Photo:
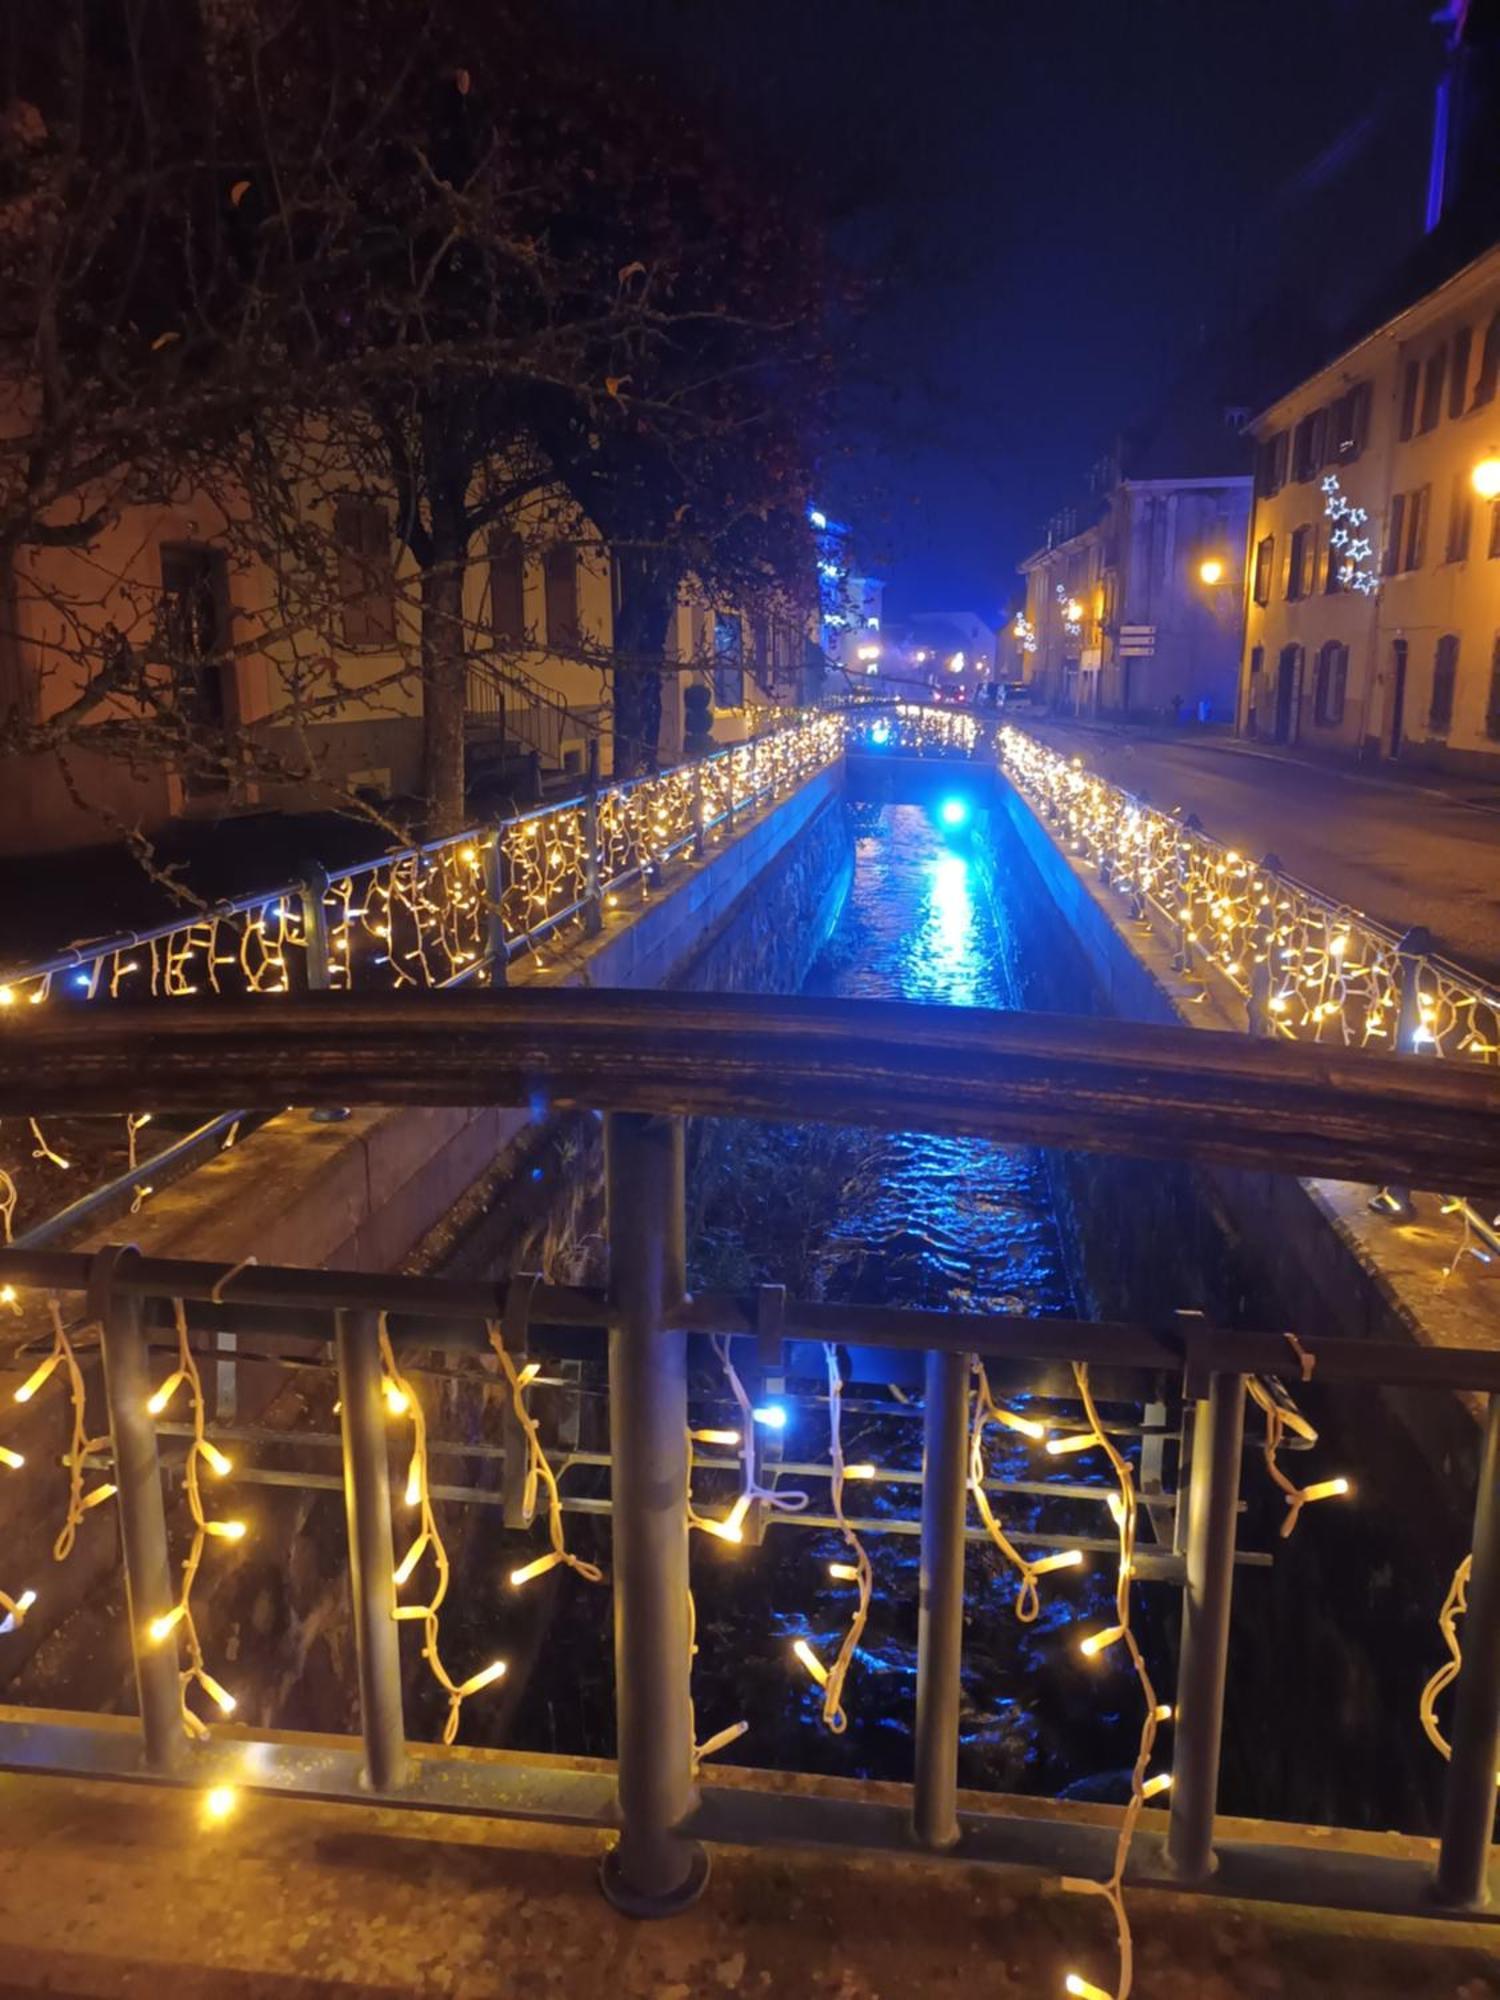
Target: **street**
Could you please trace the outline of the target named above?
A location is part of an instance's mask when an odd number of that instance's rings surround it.
[[[1500,979],[1500,798],[1478,781],[1466,786],[1428,773],[1405,779],[1304,763],[1242,747],[1231,740],[1027,719],[1024,726],[1053,748],[1082,756],[1086,765],[1159,809],[1195,812],[1208,835],[1260,857],[1274,851],[1288,874],[1398,930],[1425,923],[1439,951],[1487,978]]]

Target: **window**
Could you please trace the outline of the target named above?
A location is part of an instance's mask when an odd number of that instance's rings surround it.
[[[1486,331],[1479,370],[1473,393],[1473,407],[1489,404],[1495,397],[1500,381],[1500,311],[1491,318]]]
[[[490,607],[490,629],[496,641],[503,644],[520,644],[525,638],[524,573],[524,548],[521,539],[509,530],[498,529],[491,535],[489,547]]]
[[[1288,602],[1306,598],[1310,590],[1314,531],[1310,525],[1301,525],[1292,534],[1289,551],[1285,595]]]
[[[1256,449],[1255,489],[1258,497],[1266,498],[1274,496],[1285,483],[1288,452],[1288,434],[1283,430],[1260,442]]]
[[[1452,490],[1444,559],[1449,562],[1462,562],[1467,560],[1470,546],[1473,512],[1473,496],[1471,482],[1465,475],[1455,475]]]
[[[1255,555],[1253,579],[1253,595],[1255,603],[1264,607],[1271,602],[1275,547],[1274,537],[1266,536],[1257,543]],[[1497,514],[1500,514],[1500,503],[1497,503]]]
[[[377,502],[350,497],[338,500],[335,509],[335,536],[338,554],[338,583],[343,643],[353,646],[390,646],[396,637],[394,582],[390,529],[385,509]]]
[[[1447,363],[1447,345],[1443,342],[1429,356],[1425,366],[1419,429],[1424,434],[1434,430],[1441,418]]]
[[[580,636],[577,551],[572,541],[555,543],[547,549],[543,561],[547,643],[554,649],[577,648]]]
[[[1438,639],[1435,650],[1432,689],[1428,718],[1429,731],[1446,734],[1452,726],[1460,638],[1455,634],[1445,634]]]
[[[161,593],[159,639],[172,680],[175,702],[188,725],[212,734],[223,730],[231,720],[230,608],[227,559],[221,551],[190,544],[168,544],[161,547]],[[185,759],[184,777],[189,793],[222,794],[228,786],[228,764],[203,745]]]
[[[1493,644],[1489,684],[1484,726],[1486,736],[1491,740],[1500,740],[1500,634],[1497,634]]]
[[[1412,437],[1415,427],[1421,370],[1419,363],[1413,360],[1407,363],[1403,376],[1399,422],[1399,436],[1404,441]]]
[[[1395,574],[1399,567],[1406,506],[1406,495],[1398,493],[1392,496],[1381,560],[1382,574],[1389,576]]]
[[[1404,556],[1401,566],[1406,572],[1421,569],[1425,558],[1427,523],[1430,510],[1430,486],[1423,486],[1409,494],[1406,512],[1406,532]]]
[[[1449,380],[1448,413],[1450,418],[1457,419],[1465,413],[1472,344],[1472,330],[1466,326],[1457,330],[1453,338]]]
[[[1347,464],[1358,458],[1366,443],[1372,388],[1367,380],[1355,384],[1329,408],[1325,459]]]
[[[1292,447],[1293,477],[1298,483],[1306,483],[1320,471],[1324,460],[1328,413],[1326,409],[1319,409],[1301,420],[1296,427]]]
[[[1330,641],[1321,648],[1316,660],[1314,692],[1314,713],[1316,723],[1322,726],[1336,726],[1342,721],[1345,707],[1348,661],[1348,648],[1341,643]]]
[[[738,616],[717,611],[714,621],[714,666],[715,706],[721,709],[733,709],[744,706],[743,629]]]

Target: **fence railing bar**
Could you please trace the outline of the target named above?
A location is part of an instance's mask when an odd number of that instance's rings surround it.
[[[402,1785],[406,1770],[399,1631],[395,1617],[396,1601],[390,1488],[378,1339],[378,1318],[367,1312],[340,1312],[335,1326],[351,1593],[366,1780],[372,1792],[385,1793]]]
[[[196,1161],[197,1156],[222,1150],[218,1142],[235,1127],[258,1115],[247,1111],[232,1111],[219,1114],[168,1145],[143,1162],[112,1179],[15,1237],[12,1248],[23,1250],[42,1247],[97,1218],[150,1183],[154,1187],[164,1175]]]
[[[833,1305],[788,1299],[784,1334],[791,1340],[981,1355],[999,1360],[1053,1365],[1080,1359],[1131,1374],[1143,1370],[1281,1374],[1287,1371],[1291,1351],[1285,1333],[1224,1328],[1195,1322],[1190,1333],[1137,1322],[1078,1321],[1054,1317],[931,1312],[908,1308]],[[233,1330],[264,1331],[262,1320],[235,1322],[236,1307],[330,1313],[341,1308],[387,1310],[397,1334],[409,1318],[412,1336],[435,1348],[483,1350],[486,1324],[502,1315],[505,1285],[253,1264],[225,1283],[222,1263],[135,1256],[121,1270],[116,1285],[130,1295],[211,1302],[217,1286],[223,1295],[214,1325]],[[1500,1391],[1500,1351],[1476,1347],[1425,1348],[1414,1344],[1301,1334],[1298,1342],[1314,1363],[1318,1380],[1452,1391]],[[87,1289],[90,1259],[78,1252],[0,1248],[0,1281],[24,1289],[76,1294]],[[531,1300],[530,1325],[586,1334],[608,1330],[616,1315],[600,1290],[537,1283]],[[753,1306],[735,1294],[700,1295],[664,1315],[668,1329],[699,1333],[753,1333]]]
[[[961,1691],[970,1364],[966,1356],[928,1352],[925,1379],[913,1802],[913,1827],[918,1843],[930,1850],[944,1850],[958,1841],[957,1780]]]
[[[1438,1901],[1452,1908],[1479,1909],[1490,1902],[1489,1874],[1500,1770],[1500,1395],[1490,1395],[1475,1505],[1466,1616],[1463,1623],[1462,1658],[1457,1680],[1435,1889]]]
[[[1244,1434],[1245,1386],[1242,1375],[1216,1372],[1196,1408],[1188,1505],[1186,1565],[1175,1721],[1171,1816],[1165,1859],[1172,1872],[1187,1882],[1201,1880],[1212,1872],[1214,1823],[1216,1814]]]
[[[184,1748],[177,1638],[153,1639],[152,1626],[168,1619],[175,1601],[169,1558],[163,1492],[153,1422],[148,1407],[152,1384],[139,1298],[117,1282],[136,1257],[132,1251],[111,1246],[92,1257],[89,1302],[98,1324],[118,1502],[126,1610],[140,1716],[143,1759],[148,1770],[166,1773],[180,1760]]]

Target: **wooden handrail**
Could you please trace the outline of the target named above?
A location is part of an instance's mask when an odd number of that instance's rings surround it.
[[[516,989],[363,997],[329,994],[259,1001],[16,1010],[0,1020],[0,1115],[191,1109],[227,1101],[253,1108],[341,1104],[447,1106],[534,1104],[843,1124],[980,1136],[1008,1144],[1095,1151],[1500,1197],[1500,1069],[1109,1020],[872,1002],[650,992]]]

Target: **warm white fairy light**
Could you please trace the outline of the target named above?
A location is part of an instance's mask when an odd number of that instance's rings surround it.
[[[399,1585],[408,1582],[421,1562],[430,1555],[434,1566],[434,1581],[424,1603],[396,1606],[393,1617],[399,1622],[421,1623],[423,1630],[422,1654],[432,1675],[449,1699],[442,1740],[448,1746],[456,1740],[463,1702],[501,1678],[506,1673],[506,1662],[497,1659],[463,1681],[455,1681],[444,1662],[440,1647],[440,1614],[450,1586],[450,1563],[431,1502],[428,1474],[425,1412],[411,1382],[400,1373],[389,1336],[386,1314],[379,1315],[378,1340],[383,1375],[382,1394],[387,1409],[394,1409],[394,1401],[383,1389],[388,1380],[405,1404],[403,1420],[411,1425],[412,1449],[406,1488],[410,1504],[420,1509],[418,1531],[396,1572]]]
[[[986,1490],[987,1471],[984,1452],[986,1433],[990,1424],[998,1424],[1028,1438],[1033,1444],[1045,1438],[1045,1427],[1037,1421],[1019,1416],[995,1401],[983,1363],[973,1361],[975,1390],[969,1437],[968,1489],[989,1539],[1016,1572],[1019,1580],[1014,1609],[1020,1623],[1033,1623],[1041,1611],[1037,1581],[1043,1575],[1079,1566],[1083,1552],[1071,1550],[1033,1561],[1022,1555],[999,1521]]]

